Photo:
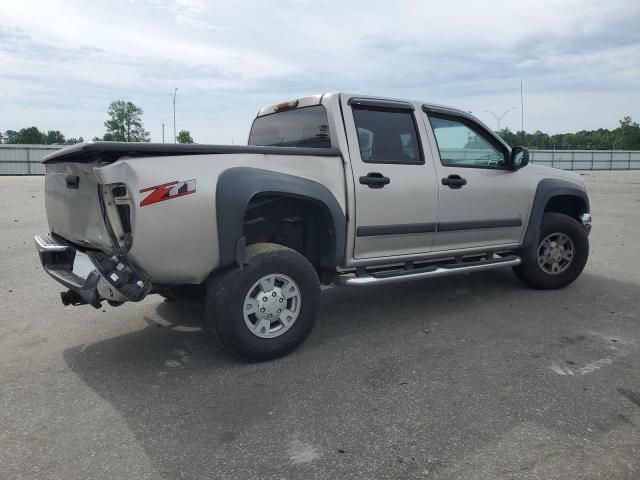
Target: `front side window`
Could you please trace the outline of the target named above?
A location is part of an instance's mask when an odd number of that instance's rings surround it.
[[[458,120],[431,116],[430,121],[436,138],[442,165],[447,166],[487,168],[505,168],[506,164],[504,153],[473,129]]]
[[[326,109],[321,105],[300,108],[274,113],[256,118],[252,126],[248,143],[249,145],[266,146],[304,147],[311,148],[331,148],[331,142]]]
[[[353,107],[353,115],[357,131],[360,151],[362,160],[368,163],[417,164],[423,163],[419,144],[419,140],[412,112],[407,110],[385,109],[370,107]]]

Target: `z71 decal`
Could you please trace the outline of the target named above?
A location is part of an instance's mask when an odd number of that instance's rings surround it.
[[[141,207],[171,199],[186,195],[191,194],[196,192],[196,180],[194,179],[184,181],[175,181],[168,183],[147,188],[140,190],[140,193],[151,192],[140,203]]]

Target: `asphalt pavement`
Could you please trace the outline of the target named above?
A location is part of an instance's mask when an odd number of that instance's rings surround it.
[[[60,287],[41,270],[32,239],[34,234],[48,231],[43,207],[43,177],[0,177],[0,478],[7,479],[374,479],[640,479],[640,171],[586,173],[594,220],[590,260],[584,274],[570,287],[557,291],[528,290],[507,270],[360,289],[331,288],[323,291],[321,316],[312,335],[296,352],[279,360],[258,364],[241,363],[225,354],[202,328],[198,309],[182,309],[155,296],[116,308],[63,307],[59,300]]]

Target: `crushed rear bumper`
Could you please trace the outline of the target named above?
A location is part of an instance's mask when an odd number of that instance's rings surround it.
[[[64,305],[76,305],[89,304],[99,309],[102,301],[106,300],[114,306],[129,301],[140,301],[151,291],[152,285],[146,274],[133,266],[125,257],[92,250],[82,250],[71,244],[55,234],[48,233],[35,236],[34,240],[44,270],[53,278],[69,290],[61,293],[61,299]]]

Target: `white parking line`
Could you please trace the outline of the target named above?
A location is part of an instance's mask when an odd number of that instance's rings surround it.
[[[564,367],[560,366],[558,362],[552,361],[550,368],[551,370],[560,375],[569,375],[573,376],[574,372],[570,369],[568,367]]]
[[[611,357],[605,357],[605,358],[598,360],[587,365],[579,369],[578,372],[581,376],[595,371],[607,365],[612,364],[613,360]]]

